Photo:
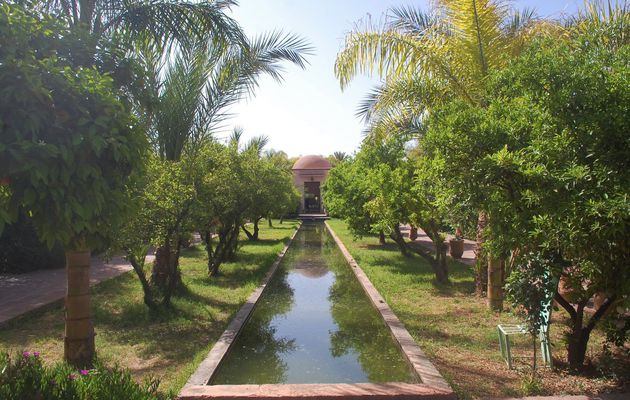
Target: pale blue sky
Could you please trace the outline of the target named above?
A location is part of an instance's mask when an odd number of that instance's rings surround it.
[[[286,68],[285,81],[279,84],[268,78],[263,78],[254,98],[242,102],[231,110],[236,116],[229,122],[230,126],[239,125],[244,128],[246,138],[263,134],[270,138],[270,148],[284,151],[291,156],[311,154],[329,155],[336,151],[343,151],[350,154],[357,149],[362,138],[362,122],[354,115],[358,104],[371,87],[378,83],[378,79],[359,76],[342,92],[333,72],[335,57],[342,46],[345,35],[352,27],[355,22],[369,15],[378,19],[389,7],[409,4],[427,10],[429,0],[241,0],[239,6],[233,10],[233,14],[249,36],[276,29],[298,34],[308,40],[315,49],[315,54],[309,58],[310,65],[304,70],[291,66]],[[583,4],[583,0],[518,0],[513,2],[517,8],[534,7],[540,15],[558,19],[562,14],[573,14]]]

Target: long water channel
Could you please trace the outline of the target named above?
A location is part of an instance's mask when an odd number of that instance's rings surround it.
[[[279,268],[263,294],[250,318],[211,380],[210,384],[352,383],[373,382],[402,382],[415,383],[419,381],[395,343],[388,329],[378,313],[373,307],[343,256],[322,223],[303,223]]]

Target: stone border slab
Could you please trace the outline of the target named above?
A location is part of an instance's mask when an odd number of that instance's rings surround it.
[[[187,390],[189,386],[200,385],[206,386],[217,369],[221,361],[244,326],[253,311],[258,300],[277,270],[289,247],[300,229],[301,225],[299,225],[277,258],[264,278],[261,285],[251,294],[243,305],[239,310],[224,332],[212,348],[208,355],[201,363],[182,389],[182,393]]]
[[[207,399],[222,400],[249,400],[253,399],[274,400],[287,400],[291,399],[300,400],[390,400],[394,399],[401,400],[424,399],[438,400],[454,399],[453,391],[446,391],[420,384],[394,383],[375,384],[371,383],[361,383],[357,384],[277,384],[255,385],[227,385],[205,386],[186,386],[180,394],[179,400]]]
[[[326,220],[325,225],[328,231],[337,244],[366,293],[374,306],[379,312],[405,356],[418,376],[424,384],[445,391],[452,391],[452,389],[416,343],[403,324],[397,317],[371,282],[365,273],[354,259],[330,226]]]

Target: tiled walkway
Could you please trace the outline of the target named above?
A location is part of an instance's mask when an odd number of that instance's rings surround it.
[[[65,268],[50,270],[42,270],[24,274],[0,274],[0,324],[24,313],[50,303],[64,298],[66,291],[66,273]],[[97,257],[93,257],[91,263],[91,275],[90,284],[94,285],[105,280],[118,276],[133,269],[122,257],[116,257],[106,262]]]

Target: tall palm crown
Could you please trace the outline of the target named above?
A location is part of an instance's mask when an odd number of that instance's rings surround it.
[[[69,24],[73,27],[85,29],[97,40],[119,34],[133,41],[140,38],[147,39],[163,46],[175,41],[186,45],[192,37],[199,37],[211,34],[215,40],[224,41],[237,40],[243,36],[240,28],[233,19],[226,15],[226,10],[237,4],[234,0],[185,1],[173,0],[42,0],[45,8],[49,11],[55,11],[66,18]]]
[[[407,7],[393,8],[386,16],[384,22],[376,25],[368,21],[358,25],[347,35],[344,49],[338,54],[334,71],[343,89],[359,73],[378,73],[384,80],[383,84],[368,95],[366,101],[361,104],[359,111],[368,121],[387,120],[391,121],[416,119],[436,104],[449,97],[456,96],[473,103],[481,102],[481,86],[489,71],[504,64],[513,56],[519,53],[526,39],[539,28],[530,9],[515,13],[509,1],[499,0],[437,0],[429,13]]]
[[[180,48],[174,57],[162,64],[162,60],[154,49],[147,49],[144,55],[144,59],[153,71],[155,104],[148,108],[150,135],[160,156],[165,159],[178,160],[186,149],[199,148],[199,142],[211,138],[213,134],[230,115],[228,108],[247,96],[253,94],[261,75],[268,75],[278,81],[282,81],[283,63],[288,62],[303,68],[306,66],[306,56],[311,53],[311,47],[302,39],[292,34],[283,34],[279,32],[271,32],[227,46],[218,46],[212,41],[204,41],[190,48]],[[260,148],[264,147],[264,143],[260,142]]]

